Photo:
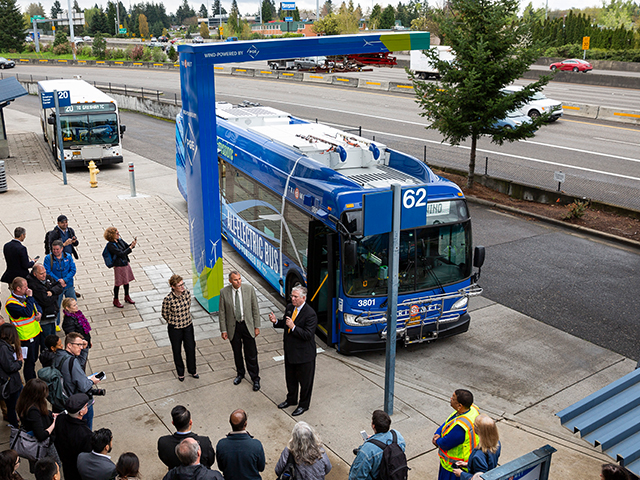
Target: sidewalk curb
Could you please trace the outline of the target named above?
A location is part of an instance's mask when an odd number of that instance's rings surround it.
[[[588,235],[598,237],[610,241],[622,244],[629,247],[640,250],[640,242],[593,229],[586,227],[571,224],[555,219],[512,207],[471,196],[466,196],[469,202],[492,208],[496,208],[521,215],[530,217],[551,224],[564,228],[587,234]]]

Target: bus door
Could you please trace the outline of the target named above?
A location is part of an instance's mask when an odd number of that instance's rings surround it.
[[[336,293],[336,272],[338,251],[337,246],[337,234],[330,229],[320,221],[311,221],[309,232],[307,280],[308,294],[307,300],[317,313],[319,330],[329,346],[333,345],[333,332],[335,312],[337,307]]]

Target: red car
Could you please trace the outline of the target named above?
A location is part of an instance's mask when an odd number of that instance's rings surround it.
[[[593,69],[592,65],[588,62],[584,60],[576,59],[567,59],[561,62],[557,62],[550,65],[550,70],[554,71],[557,69],[567,71],[581,72],[585,73]]]

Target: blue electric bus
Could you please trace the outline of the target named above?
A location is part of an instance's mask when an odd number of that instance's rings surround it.
[[[484,257],[483,246],[472,251],[471,221],[466,201],[460,188],[452,182],[436,175],[421,161],[376,142],[318,123],[310,123],[273,108],[253,104],[241,105],[216,103],[217,138],[220,192],[210,192],[220,200],[223,237],[285,298],[297,283],[308,287],[308,300],[318,314],[320,334],[343,354],[385,347],[388,282],[389,234],[363,236],[363,194],[386,190],[394,183],[416,187],[405,190],[404,202],[427,204],[425,225],[401,231],[400,250],[397,336],[405,344],[428,341],[465,332],[469,329],[468,297],[481,293],[473,266],[481,268]],[[176,123],[176,153],[178,186],[183,196],[187,198],[183,117],[179,113]]]

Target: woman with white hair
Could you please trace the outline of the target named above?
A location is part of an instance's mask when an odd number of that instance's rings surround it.
[[[313,428],[304,421],[300,421],[294,427],[292,431],[292,435],[288,445],[283,451],[279,459],[275,468],[275,473],[279,478],[286,470],[295,469],[298,479],[303,480],[323,480],[330,471],[332,466],[319,438]]]
[[[494,420],[485,414],[479,414],[474,421],[474,428],[475,432],[478,437],[478,446],[473,449],[469,457],[468,462],[457,462],[457,468],[454,467],[453,473],[462,480],[471,480],[477,478],[474,474],[483,473],[496,468],[501,451],[501,447],[498,430]],[[468,472],[463,471],[460,467],[467,467]]]

